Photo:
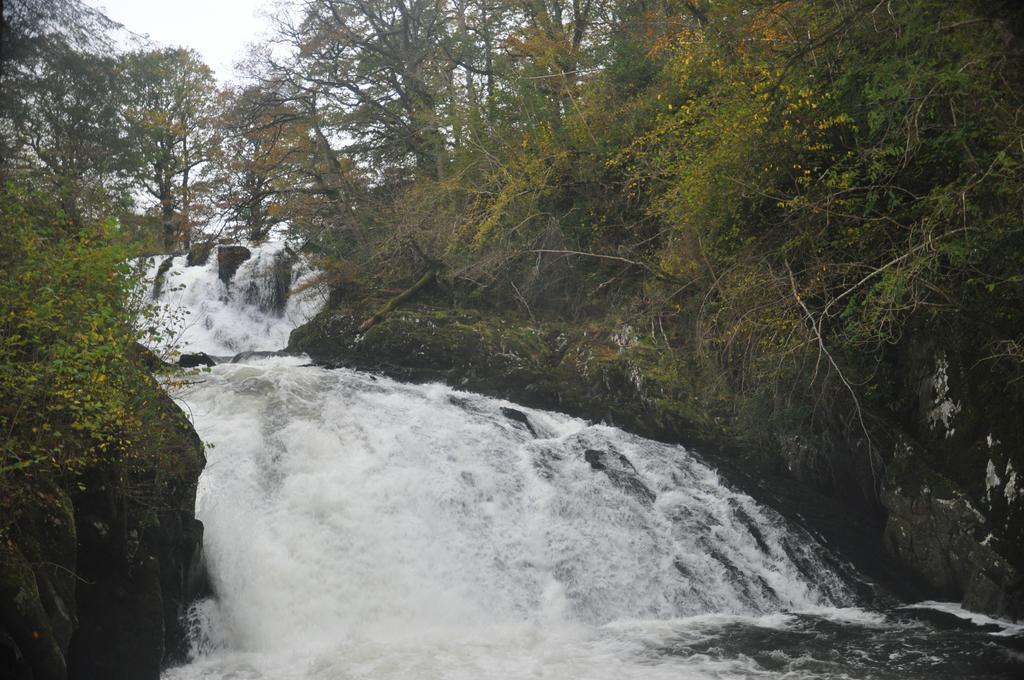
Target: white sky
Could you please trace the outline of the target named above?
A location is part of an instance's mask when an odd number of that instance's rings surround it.
[[[257,15],[258,9],[270,13],[276,3],[265,0],[86,0],[86,4],[99,8],[109,17],[134,33],[148,35],[151,40],[163,46],[194,48],[215,72],[219,81],[224,82],[232,78],[234,63],[243,57],[247,43],[258,41],[267,28],[267,19]]]

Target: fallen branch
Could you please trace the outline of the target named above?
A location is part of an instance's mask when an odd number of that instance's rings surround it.
[[[410,287],[389,300],[383,305],[371,316],[360,325],[358,332],[361,334],[365,333],[377,324],[392,311],[404,302],[410,298],[433,281],[437,273],[437,267],[432,267],[415,283]]]
[[[678,284],[684,284],[688,285],[693,282],[687,282],[660,269],[656,269],[642,262],[623,257],[573,250],[551,249],[532,249],[524,252],[533,253],[544,253],[581,256],[616,261],[621,262],[644,269],[653,275],[658,279]]]

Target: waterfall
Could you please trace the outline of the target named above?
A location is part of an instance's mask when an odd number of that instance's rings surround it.
[[[304,257],[294,254],[280,241],[247,248],[215,246],[203,263],[190,265],[188,255],[146,258],[141,264],[145,268],[144,285],[157,308],[156,325],[165,329],[163,335],[151,343],[155,349],[188,352],[202,351],[215,356],[230,356],[243,351],[272,351],[284,347],[293,328],[311,318],[323,304],[325,298],[313,282],[317,272]],[[250,253],[242,262],[234,260],[227,264],[221,254],[221,248],[231,248]]]
[[[847,603],[850,599],[841,581],[824,565],[813,542],[747,496],[728,489],[693,453],[558,414],[533,410],[437,385],[413,386],[346,370],[298,368],[301,359],[275,359],[221,366],[185,395],[201,434],[215,443],[201,485],[198,511],[207,528],[206,549],[217,598],[196,611],[200,648],[215,660],[226,652],[258,654],[272,678],[297,664],[326,669],[386,646],[425,664],[422,656],[478,648],[499,663],[525,663],[523,644],[552,654],[551,641],[582,637],[587,645],[624,644],[623,639],[586,640],[588,634],[627,622],[710,615],[754,616]],[[452,677],[488,677],[484,668],[470,667]],[[306,670],[294,677],[332,677],[325,672]],[[622,667],[605,677],[629,677]]]
[[[312,368],[305,357],[241,355],[176,388],[208,448],[208,463],[200,482],[196,513],[206,526],[205,551],[214,596],[192,606],[192,652],[188,664],[165,671],[164,679],[373,680],[661,679],[910,677],[955,679],[984,662],[991,678],[1014,677],[1020,666],[987,639],[958,636],[951,642],[910,615],[864,611],[815,538],[726,484],[694,451],[633,436],[618,429],[436,385],[409,385],[352,370]],[[300,259],[282,267],[283,246],[258,248],[227,278],[215,259],[191,268],[183,256],[172,259],[155,296],[165,309],[190,311],[174,332],[184,349],[219,355],[284,347],[289,330],[319,307],[322,296],[284,294],[313,280],[316,272]],[[166,259],[146,263],[153,278]]]

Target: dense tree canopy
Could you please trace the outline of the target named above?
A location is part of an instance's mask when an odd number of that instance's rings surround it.
[[[989,330],[991,355],[1019,372],[1024,341],[1023,12],[1013,3],[975,0],[870,2],[694,0],[338,0],[292,3],[275,27],[271,42],[249,54],[243,83],[220,92],[196,54],[180,49],[97,50],[107,26],[95,11],[68,22],[48,20],[47,9],[74,15],[79,3],[23,0],[6,6],[2,139],[4,179],[50,191],[71,225],[116,216],[122,230],[165,250],[226,232],[257,241],[283,233],[351,284],[369,289],[407,284],[434,268],[454,300],[556,317],[623,317],[658,328],[669,349],[686,351],[782,417],[803,403],[773,396],[812,393],[849,409],[866,431],[866,404],[886,398],[881,380],[888,353],[914,322],[969,315]]]

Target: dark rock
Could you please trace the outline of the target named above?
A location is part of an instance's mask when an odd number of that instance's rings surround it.
[[[641,481],[633,464],[622,454],[591,449],[587,449],[584,453],[584,458],[593,470],[605,473],[615,486],[645,503],[651,503],[656,499],[656,495]]]
[[[12,545],[5,542],[0,547],[0,630],[5,632],[10,648],[5,654],[13,657],[10,663],[16,667],[26,665],[32,669],[31,677],[35,679],[62,680],[67,676],[66,651],[54,629],[39,592],[37,577],[28,558]]]
[[[621,454],[591,449],[587,449],[584,453],[584,457],[594,470],[605,470],[612,469],[616,471],[637,475],[637,471],[633,465],[625,456]]]
[[[293,353],[285,351],[247,351],[236,354],[230,359],[230,363],[242,363],[253,360],[262,358],[295,356]]]
[[[152,299],[158,299],[162,291],[165,281],[166,275],[173,265],[173,256],[164,259],[158,268],[153,284],[151,295]]]
[[[7,633],[0,631],[0,677],[12,680],[32,680],[33,676],[32,669],[25,660],[18,645]]]
[[[754,540],[760,551],[764,554],[769,555],[771,551],[765,539],[758,522],[753,519],[747,512],[741,504],[730,498],[729,505],[734,517],[738,519]],[[795,561],[798,565],[800,561]]]
[[[202,352],[196,353],[187,353],[183,354],[178,358],[177,365],[183,368],[193,368],[201,366],[206,366],[211,367],[216,365],[216,361],[207,354]]]
[[[186,261],[186,266],[190,267],[195,266],[201,266],[206,264],[215,245],[215,241],[204,241],[192,245],[187,254]]]
[[[220,245],[217,250],[218,275],[221,281],[227,284],[231,281],[238,268],[247,260],[251,257],[251,252],[249,249],[239,245]]]
[[[93,469],[84,481],[85,489],[75,496],[75,517],[78,528],[78,606],[79,626],[72,639],[69,655],[69,675],[72,679],[115,678],[158,680],[161,667],[184,659],[186,632],[183,617],[190,601],[198,594],[192,590],[201,580],[201,552],[202,526],[194,517],[196,483],[204,462],[201,443],[185,416],[169,397],[161,391],[154,405],[162,417],[154,420],[150,443],[159,457],[131,472],[130,484],[137,489],[149,489],[152,496],[144,507],[125,502],[118,491],[122,474],[112,468]]]
[[[455,406],[456,406],[465,410],[470,409],[471,403],[468,399],[451,395],[448,398],[448,402]]]
[[[157,529],[140,530],[136,525],[126,531],[127,519],[118,513],[111,517],[106,507],[106,494],[98,493],[82,501],[78,517],[80,554],[79,574],[84,581],[79,590],[80,624],[70,651],[70,679],[77,680],[96,678],[133,678],[158,680],[165,651],[165,626],[158,553]]]
[[[0,630],[6,631],[25,663],[33,669],[34,677],[63,678],[66,671],[66,655],[76,623],[76,554],[75,527],[71,499],[60,489],[53,486],[40,490],[33,505],[22,514],[13,532],[14,543],[0,542]]]
[[[889,514],[884,537],[893,555],[946,598],[960,600],[964,607],[996,616],[1024,618],[1024,484],[1017,471],[1024,469],[1024,398],[1022,386],[1006,379],[1005,368],[992,358],[990,330],[968,321],[935,327],[923,322],[910,329],[915,341],[902,343],[896,356],[898,431],[894,439],[892,460],[886,468],[881,500]]]
[[[165,510],[160,513],[157,560],[160,568],[160,582],[164,637],[164,654],[160,666],[183,661],[187,658],[188,648],[187,628],[182,623],[193,600],[209,595],[209,586],[202,548],[204,525],[190,513],[177,510]]]
[[[606,455],[602,452],[593,450],[587,450],[584,454],[585,459],[590,465],[593,470],[598,471],[602,471],[607,469],[607,466],[600,460]]]
[[[921,454],[913,455],[911,445],[903,441],[904,451],[888,466],[881,500],[890,513],[885,531],[886,544],[893,555],[909,566],[944,598],[960,600],[966,608],[1014,619],[1024,614],[1024,586],[1020,573],[998,550],[994,535],[999,532],[954,484],[925,465]]]
[[[519,410],[507,407],[501,407],[500,410],[503,415],[510,420],[521,425],[527,429],[533,437],[537,437],[537,433],[526,414]]]

